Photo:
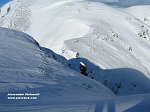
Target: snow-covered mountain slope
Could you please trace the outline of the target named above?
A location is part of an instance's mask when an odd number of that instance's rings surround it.
[[[150,14],[149,13],[150,9],[150,5],[144,5],[146,6],[139,5],[141,6],[136,6],[130,7],[126,9],[125,8],[125,12],[126,12],[134,16],[142,21],[146,24],[150,25]]]
[[[32,109],[35,107],[37,110],[44,109],[56,111],[62,107],[58,108],[54,106],[60,106],[64,107],[69,105],[72,106],[61,111],[68,111],[72,108],[79,111],[83,109],[88,109],[90,104],[94,104],[99,100],[105,98],[109,98],[114,97],[113,93],[101,84],[89,78],[85,77],[63,65],[47,55],[45,53],[35,40],[28,35],[17,31],[1,28],[0,29],[0,86],[0,100],[1,98],[0,107],[0,112],[9,111],[14,112],[18,111],[20,112],[24,110],[30,110],[37,111]],[[26,100],[7,100],[7,93],[17,94],[22,93],[41,93],[37,100],[28,100],[28,104]],[[81,104],[83,107],[76,108],[77,104]]]
[[[99,112],[99,111],[103,112],[107,110],[113,112],[113,111],[122,112],[126,111],[129,112],[136,112],[144,110],[144,112],[149,112],[149,94],[123,97],[115,97],[114,94],[101,84],[95,81],[81,75],[75,72],[54,60],[53,58],[46,55],[44,50],[38,44],[33,38],[26,34],[17,31],[1,28],[0,29],[0,62],[1,60],[0,67],[0,100],[1,98],[0,107],[0,111],[3,112],[18,112],[16,111],[22,112],[26,111],[31,112],[60,112],[58,111],[65,112],[69,111],[80,112]],[[8,100],[7,97],[12,97],[7,94],[21,94],[30,93],[35,94],[39,93],[41,96],[37,96],[37,100]],[[21,97],[17,95],[16,98]],[[51,52],[45,52],[48,54]]]
[[[143,93],[150,90],[149,87],[150,55],[150,27],[142,21],[131,15],[115,9],[102,3],[91,0],[32,0],[14,0],[3,7],[1,12],[0,17],[1,26],[23,31],[29,34],[35,38],[40,44],[40,45],[51,49],[60,54],[63,54],[67,59],[75,58],[78,53],[79,57],[87,59],[95,65],[99,67],[100,72],[101,69],[116,72],[109,72],[108,76],[111,81],[111,83],[115,84],[119,81],[126,80],[125,87],[124,91],[130,88],[130,86],[141,85],[137,87],[144,89],[139,89],[127,94]],[[144,82],[140,82],[140,78],[142,78]],[[91,68],[87,71],[89,71],[96,68]],[[138,76],[138,80],[134,77]],[[122,95],[127,93],[122,92]],[[121,78],[119,74],[122,74]],[[129,86],[126,86],[126,82]]]
[[[0,100],[1,98],[0,107],[0,111],[3,112],[18,112],[16,111],[22,112],[26,111],[31,112],[60,112],[58,111],[64,112],[68,111],[81,112],[99,112],[99,111],[103,112],[107,110],[113,112],[117,111],[118,112],[136,112],[140,111],[149,112],[149,94],[132,96],[120,97],[116,97],[106,88],[101,84],[95,81],[85,77],[69,69],[56,61],[52,58],[48,57],[42,49],[35,40],[28,35],[17,31],[0,28],[0,61],[1,61],[0,66]],[[7,93],[17,94],[24,93],[40,93],[37,100],[7,100]]]
[[[34,1],[28,0],[18,2],[17,0],[16,0],[9,4],[11,4],[11,9],[8,15],[7,13],[8,3],[5,7],[4,5],[4,11],[6,15],[3,14],[2,25],[3,26],[11,28],[18,30],[25,31],[31,35],[36,38],[36,39],[42,46],[51,48],[59,53],[61,52],[61,48],[63,45],[64,40],[70,39],[75,37],[79,37],[84,35],[88,33],[90,29],[88,26],[83,23],[79,21],[74,20],[74,18],[78,12],[75,7],[71,5],[73,1],[67,0],[46,0],[44,3],[43,0],[32,0]],[[72,9],[68,8],[70,7],[74,8]],[[22,15],[26,16],[22,18]],[[79,1],[75,1],[73,2],[77,2]],[[21,14],[19,13],[22,12]],[[21,20],[20,18],[21,15]]]
[[[74,69],[74,70],[82,73],[81,68],[81,62],[83,63],[87,70],[85,71],[87,75],[93,79],[94,79],[102,83],[111,90],[114,94],[119,95],[125,95],[136,94],[140,94],[149,93],[150,91],[150,83],[149,78],[148,78],[141,72],[135,69],[128,68],[124,68],[108,69],[102,69],[98,66],[97,66],[88,60],[84,58],[73,58],[75,59],[70,59],[68,62],[70,66],[70,68]]]

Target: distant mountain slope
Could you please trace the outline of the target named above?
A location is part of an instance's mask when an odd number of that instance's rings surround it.
[[[126,9],[125,8],[125,12],[126,12],[134,16],[142,21],[147,24],[150,25],[150,12],[149,14],[150,9],[150,5],[144,5],[146,6],[139,5],[141,6],[136,6],[130,7]]]
[[[148,0],[90,0],[88,1],[102,2],[107,4],[110,5],[124,7],[129,7],[137,5],[150,5],[150,1]]]

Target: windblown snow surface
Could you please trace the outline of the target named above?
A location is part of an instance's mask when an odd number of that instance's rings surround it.
[[[69,59],[75,58],[78,52],[80,58],[85,59],[90,62],[88,72],[94,71],[92,73],[96,80],[104,83],[106,79],[109,84],[105,84],[108,88],[116,90],[117,85],[121,83],[122,87],[117,93],[118,95],[122,95],[142,93],[149,93],[150,89],[149,73],[150,59],[150,55],[149,51],[150,45],[150,29],[149,25],[135,16],[127,13],[126,10],[119,10],[99,2],[83,0],[47,0],[43,2],[43,0],[15,0],[3,6],[1,13],[1,17],[0,21],[2,26],[25,32],[32,36],[39,42],[41,46],[49,48],[62,55]],[[76,65],[78,66],[72,67],[72,69],[77,70],[79,67],[79,61],[69,61],[71,66]],[[98,66],[96,67],[92,66],[92,64]],[[137,11],[139,12],[143,10]]]
[[[36,112],[39,111],[47,112],[56,111],[54,112],[64,111],[64,112],[73,110],[78,111],[87,111],[90,105],[94,106],[89,109],[95,109],[94,105],[99,99],[108,98],[114,97],[113,93],[101,84],[95,81],[90,79],[91,78],[84,77],[80,74],[68,68],[64,65],[50,57],[45,53],[35,40],[28,35],[23,33],[11,30],[0,28],[0,59],[0,97],[1,101],[0,102],[0,112],[20,112],[24,110],[26,111],[31,110]],[[36,93],[41,93],[37,100],[7,100],[7,93]],[[87,88],[89,84],[92,88]]]
[[[52,52],[45,52],[45,49],[39,46],[39,45],[33,38],[26,34],[16,31],[3,28],[0,28],[0,61],[1,61],[0,66],[0,112],[25,112],[23,111],[31,112],[82,112],[98,112],[100,111],[121,112],[126,110],[128,112],[133,112],[139,110],[147,112],[149,103],[150,105],[149,98],[149,94],[124,97],[117,97],[109,90],[100,83],[82,75],[70,69],[66,66],[62,64],[59,60],[63,59],[59,55],[57,62],[54,57],[50,57],[50,55],[57,55]],[[21,100],[17,99],[15,100],[6,98],[10,97],[8,93],[14,94],[27,93],[31,93],[33,94],[40,93],[36,100]]]
[[[17,30],[24,32],[34,37],[34,39],[38,41],[41,46],[46,47],[41,49],[44,54],[49,55],[59,63],[68,64],[70,68],[78,72],[81,72],[79,68],[82,61],[87,68],[87,73],[89,77],[93,77],[95,81],[91,79],[85,79],[93,82],[90,83],[90,84],[101,83],[111,90],[114,94],[123,96],[122,97],[110,98],[107,100],[103,100],[95,95],[88,95],[89,88],[89,83],[85,85],[79,81],[81,83],[71,81],[75,79],[69,79],[71,83],[80,84],[85,87],[88,87],[88,90],[82,93],[79,88],[79,93],[86,94],[93,102],[100,101],[98,102],[95,110],[95,105],[89,106],[85,106],[81,105],[81,107],[85,107],[86,109],[82,111],[93,111],[97,112],[102,111],[108,111],[112,112],[115,111],[120,112],[124,111],[131,112],[149,112],[149,103],[150,81],[149,82],[150,74],[150,39],[149,6],[138,6],[128,7],[132,5],[149,4],[149,1],[137,1],[135,0],[131,2],[123,0],[121,1],[113,1],[118,8],[115,8],[103,3],[112,4],[109,0],[39,0],[13,0],[1,8],[0,19],[0,26]],[[66,111],[80,111],[82,110],[77,110],[70,106],[71,110],[60,109]],[[68,84],[70,87],[69,91],[76,91],[76,89],[73,90],[72,85]],[[67,72],[67,82],[71,74]],[[42,72],[49,69],[44,69],[42,64]],[[94,90],[101,91],[102,89],[95,88]],[[129,8],[122,8],[117,6],[124,6]],[[92,108],[94,110],[85,110],[88,108]],[[78,98],[72,95],[71,98]],[[79,99],[83,99],[82,94]],[[65,106],[60,104],[60,108]],[[47,47],[54,51],[46,49]],[[33,58],[27,58],[28,61]],[[37,76],[39,73],[33,73]],[[68,94],[64,93],[66,96],[70,96]],[[134,95],[136,96],[125,96],[127,95]],[[58,55],[52,52],[55,51]],[[94,94],[93,91],[89,94]],[[45,99],[48,96],[44,95]],[[38,59],[34,61],[37,63]],[[79,102],[76,103],[78,107]],[[62,54],[65,58],[61,57]],[[65,82],[66,79],[62,78]],[[135,95],[136,94],[143,94],[141,95]],[[78,59],[76,57],[78,53]],[[67,69],[71,70],[67,66]],[[76,72],[72,74],[78,74]],[[101,97],[101,94],[97,95]],[[28,66],[29,68],[33,67]],[[47,89],[43,91],[47,91]]]

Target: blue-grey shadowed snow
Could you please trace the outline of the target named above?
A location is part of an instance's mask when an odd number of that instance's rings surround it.
[[[61,63],[64,65],[68,64],[67,63],[67,59],[64,57],[60,55],[55,53],[51,50],[47,48],[43,47],[42,48],[42,49],[48,57],[52,58]]]
[[[150,112],[150,104],[149,106],[150,101],[150,97],[148,98],[146,98],[141,101],[141,102],[130,108],[124,111],[125,112]]]
[[[116,112],[115,109],[115,104],[114,100],[103,100],[105,101],[102,100],[97,103],[97,104],[94,112],[106,112],[104,111],[111,112]]]
[[[93,112],[103,112],[104,107],[105,103],[106,102],[102,100],[100,101],[96,104],[96,105],[95,111]]]
[[[116,98],[109,100],[100,100],[98,103],[97,101],[96,107],[94,112],[150,112],[150,105],[149,107],[150,102],[150,98],[149,94],[144,94],[146,95],[141,95],[125,96]],[[124,108],[120,108],[120,109],[118,108],[122,106]],[[125,107],[130,107],[128,108]]]
[[[119,1],[115,0],[90,0],[88,1],[102,2],[108,5],[115,6],[125,7],[129,7],[137,5],[150,5],[150,0],[117,0]]]
[[[97,66],[88,60],[84,58],[73,58],[75,59],[70,59],[68,62],[71,69],[76,70],[76,71],[81,73],[80,66],[80,64],[81,62],[85,64],[87,71],[86,69],[87,76],[93,78],[98,81],[102,83],[115,93],[117,95],[127,95],[138,94],[142,94],[149,93],[150,91],[150,82],[149,78],[148,78],[141,72],[135,69],[129,68],[125,68],[107,69],[102,69],[98,66]]]
[[[79,110],[79,111],[88,109],[90,111],[92,107],[94,110],[95,106],[94,103],[96,103],[98,99],[102,99],[104,97],[112,97],[115,95],[111,91],[99,83],[86,77],[84,77],[80,74],[59,63],[54,59],[59,58],[55,55],[48,53],[54,53],[50,50],[44,50],[33,38],[26,34],[21,32],[4,28],[0,28],[0,46],[1,44],[0,51],[0,112],[21,112],[25,111],[30,112],[60,112],[66,112],[73,109]],[[16,94],[23,93],[41,93],[37,100],[8,100],[8,93]],[[84,84],[90,85],[93,88],[87,88]],[[101,90],[97,89],[101,87]]]

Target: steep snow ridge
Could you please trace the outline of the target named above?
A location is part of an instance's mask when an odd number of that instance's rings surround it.
[[[149,110],[149,103],[150,105],[149,98],[149,94],[132,96],[119,97],[115,97],[109,90],[99,83],[85,77],[83,77],[79,74],[65,67],[61,64],[57,62],[52,58],[49,58],[34,39],[28,35],[17,31],[1,28],[0,29],[0,59],[1,63],[0,64],[0,100],[1,98],[0,107],[0,111],[9,111],[14,112],[18,111],[21,112],[25,111],[38,112],[44,111],[45,112],[60,112],[58,111],[64,112],[72,110],[76,112],[87,111],[91,112],[95,111],[96,112],[108,110],[112,112],[114,108],[114,111],[122,112],[126,110],[127,111],[134,111],[136,112],[141,111],[145,111]],[[37,100],[21,100],[6,100],[8,92],[11,93],[41,93]]]
[[[61,64],[57,62],[53,59],[49,57],[45,54],[45,51],[43,51],[36,41],[32,39],[29,35],[19,32],[2,28],[0,28],[1,40],[0,42],[2,46],[1,46],[0,50],[1,48],[0,58],[1,62],[0,67],[1,65],[1,82],[6,82],[17,81],[15,77],[20,76],[17,78],[22,78],[18,81],[24,80],[25,82],[31,81],[32,78],[36,78],[40,80],[44,80],[43,77],[53,80],[52,77],[55,78],[53,77],[58,76],[56,74],[61,75],[74,77],[79,78],[80,76],[79,74],[75,75],[73,71],[69,69],[66,68]],[[59,73],[62,69],[62,72],[59,74]],[[31,80],[25,80],[27,78]],[[57,70],[58,72],[54,71]],[[68,74],[67,72],[68,70]]]
[[[61,64],[57,62],[52,58],[49,58],[34,39],[28,35],[17,31],[1,28],[0,29],[0,62],[1,60],[0,67],[0,100],[1,98],[0,107],[0,111],[9,111],[14,112],[18,111],[21,112],[25,111],[38,112],[44,111],[45,112],[60,112],[58,111],[64,112],[72,110],[76,112],[80,111],[98,112],[104,110],[111,110],[115,108],[115,110],[121,112],[125,110],[132,111],[142,110],[149,109],[149,95],[141,95],[122,97],[116,97],[106,88],[101,84],[90,79],[85,77],[83,77],[79,74],[65,67]],[[6,100],[8,92],[11,93],[41,93],[37,100],[21,100]]]
[[[99,81],[112,90],[115,94],[119,95],[136,94],[144,93],[148,93],[150,92],[150,88],[149,83],[150,85],[149,78],[145,76],[146,73],[144,74],[132,68],[133,65],[138,67],[140,67],[138,64],[136,65],[133,64],[136,64],[136,59],[134,63],[133,60],[134,60],[134,56],[133,59],[129,59],[129,61],[133,61],[127,66],[132,66],[128,68],[127,67],[117,68],[114,69],[114,68],[101,69],[100,67],[104,67],[99,65],[101,64],[102,65],[114,64],[114,65],[120,63],[124,64],[126,62],[123,62],[128,60],[124,59],[124,61],[116,61],[118,57],[121,58],[125,58],[120,56],[122,56],[121,51],[119,55],[116,52],[116,57],[115,64],[113,62],[107,61],[109,58],[108,59],[102,51],[103,56],[100,57],[98,54],[101,52],[94,51],[93,53],[93,50],[89,51],[89,49],[86,49],[87,45],[83,43],[83,46],[76,47],[74,47],[79,45],[75,44],[75,46],[73,46],[74,43],[71,44],[73,47],[69,48],[71,49],[78,50],[80,54],[79,57],[80,58],[70,59],[69,61],[70,67],[75,70],[79,72],[81,72],[79,68],[80,68],[80,62],[83,62],[85,65],[87,69],[86,73],[87,73],[89,77],[93,77],[95,80]],[[80,50],[81,52],[84,48],[84,52],[81,53]],[[79,42],[84,40],[78,40]],[[83,58],[87,56],[87,59]],[[96,59],[92,57],[96,57],[98,59]],[[127,57],[129,57],[131,56],[128,56],[126,53]],[[97,63],[96,65],[93,63]],[[86,43],[85,39],[84,42]],[[113,58],[110,59],[113,60]],[[92,61],[89,61],[90,59]],[[145,69],[142,70],[145,71]],[[105,59],[105,64],[104,62]],[[87,60],[88,58],[89,60]],[[142,68],[138,68],[140,69]],[[112,54],[113,56],[113,53]]]
[[[32,108],[26,108],[27,104],[42,106],[39,108],[47,108],[42,105],[61,105],[65,104],[67,105],[72,104],[74,107],[77,103],[86,105],[85,107],[87,110],[91,103],[94,104],[96,103],[98,99],[105,98],[109,98],[114,96],[113,93],[101,84],[97,82],[86,77],[84,77],[80,74],[70,69],[54,60],[53,57],[49,57],[43,50],[38,44],[35,40],[28,35],[17,31],[1,28],[0,29],[0,58],[0,97],[1,101],[0,105],[0,111],[11,111],[15,112],[17,108],[24,105],[25,110],[29,110]],[[7,100],[7,93],[40,93],[38,100],[29,100],[28,103],[26,101],[12,100]],[[8,107],[11,105],[15,105],[16,106]],[[82,107],[76,109],[80,110]]]
[[[74,51],[75,53],[79,53],[79,57],[88,59],[90,61],[98,66],[103,69],[107,69],[109,72],[108,76],[103,76],[105,75],[100,74],[102,77],[98,79],[94,78],[97,80],[101,80],[102,84],[104,82],[105,78],[103,77],[109,77],[112,83],[117,83],[122,80],[126,80],[126,84],[123,84],[125,90],[121,90],[120,95],[126,94],[130,94],[144,92],[145,90],[149,92],[148,86],[150,74],[149,73],[149,61],[150,61],[148,57],[150,56],[149,51],[150,43],[149,38],[149,26],[145,24],[136,18],[121,12],[115,10],[110,8],[110,10],[106,10],[106,7],[105,7],[101,5],[101,10],[94,10],[94,11],[90,9],[88,13],[84,13],[82,17],[89,17],[84,19],[93,23],[89,26],[93,29],[92,33],[91,33],[87,35],[82,38],[78,38],[70,40],[64,41],[63,55],[70,57],[71,57],[70,52],[70,51]],[[133,92],[132,89],[130,92],[129,88],[133,85],[132,82],[133,82],[138,85],[141,85],[138,89]],[[135,81],[130,77],[137,77],[137,72],[133,70],[129,70],[131,69],[136,69],[144,73],[143,74],[138,76],[139,78]],[[147,83],[143,84],[145,83],[139,83],[145,76],[143,77],[144,74],[146,75],[147,79],[142,81]],[[96,17],[98,18],[93,18],[94,14],[100,14]],[[111,72],[114,70],[111,69],[118,69],[118,72]],[[89,67],[89,71],[96,68],[91,67]],[[123,72],[124,67],[125,68],[129,68],[124,72]],[[97,77],[98,73],[97,71],[94,76]],[[72,55],[73,59],[77,55]],[[145,32],[144,36],[141,32]],[[121,77],[118,75],[122,73]],[[146,85],[144,86],[142,88],[142,85]],[[93,16],[88,16],[91,15]],[[73,62],[72,65],[74,64]],[[116,76],[115,78],[113,77]]]
[[[145,91],[149,92],[148,86],[150,74],[149,73],[149,61],[150,61],[148,57],[150,56],[149,51],[150,44],[149,39],[149,26],[145,24],[136,18],[126,14],[119,12],[116,11],[112,9],[108,10],[104,9],[107,7],[101,6],[101,10],[94,10],[94,11],[90,9],[89,12],[82,14],[82,20],[84,16],[89,18],[85,18],[83,19],[91,22],[91,19],[93,19],[91,24],[93,24],[89,26],[93,29],[92,33],[87,35],[82,38],[78,38],[70,40],[65,41],[63,50],[64,55],[71,57],[70,55],[68,51],[69,50],[71,50],[75,52],[75,53],[79,53],[79,57],[84,58],[86,58],[93,63],[104,69],[115,69],[119,68],[118,73],[116,72],[109,72],[108,76],[113,84],[118,82],[118,80],[122,82],[121,80],[126,80],[127,84],[123,84],[125,90],[121,90],[120,95],[127,94],[140,93]],[[133,70],[130,75],[130,68],[132,69],[136,69],[144,73],[138,76],[140,77],[135,81],[130,77],[137,77],[137,72]],[[132,82],[133,82],[138,85],[139,85],[139,88],[133,92],[132,89],[130,92],[129,88],[132,86]],[[147,78],[145,81],[143,79],[143,75],[145,74]],[[93,18],[94,14],[100,14],[96,17],[98,18]],[[125,73],[123,69],[123,68],[129,68]],[[147,83],[138,83],[142,80]],[[116,74],[122,74],[122,78],[118,75]],[[94,75],[98,75],[97,71]],[[90,68],[89,66],[90,70],[96,68]],[[112,18],[110,19],[105,19],[107,18]],[[114,75],[116,76],[114,80]],[[144,34],[143,36],[143,32],[145,32]],[[103,78],[101,76],[101,78],[99,80]],[[74,56],[73,57],[75,58],[75,54]],[[94,79],[98,80],[97,78]],[[100,82],[104,82],[104,79],[103,81]],[[133,76],[131,75],[134,74]]]

